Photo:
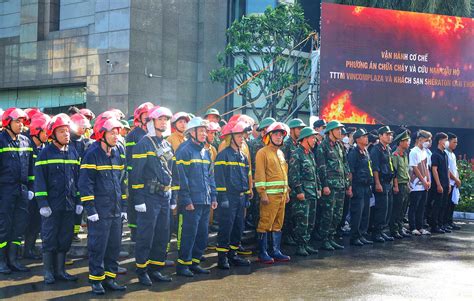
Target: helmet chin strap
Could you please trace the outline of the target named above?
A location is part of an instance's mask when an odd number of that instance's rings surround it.
[[[234,138],[234,134],[231,134],[231,145],[233,143],[238,149],[240,152],[240,147],[239,147]]]

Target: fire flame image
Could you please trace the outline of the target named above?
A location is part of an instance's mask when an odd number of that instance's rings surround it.
[[[353,105],[351,99],[351,92],[347,90],[333,96],[324,107],[321,114],[323,119],[330,120],[337,120],[341,122],[351,123],[366,124],[376,124],[376,120],[368,114],[364,112],[360,109]]]

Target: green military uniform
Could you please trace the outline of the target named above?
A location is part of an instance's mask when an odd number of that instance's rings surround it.
[[[315,252],[309,244],[312,232],[314,227],[316,216],[316,204],[318,193],[321,188],[313,152],[305,150],[300,144],[292,154],[289,165],[289,184],[292,192],[290,206],[293,229],[292,230],[293,237],[298,247],[297,254],[305,256]],[[305,199],[301,201],[296,198],[296,194],[304,193]]]
[[[392,153],[392,162],[398,184],[399,192],[393,194],[393,205],[392,212],[389,224],[391,235],[400,238],[400,236],[410,236],[405,230],[403,220],[407,210],[409,201],[409,161],[408,150],[402,153],[397,150]],[[397,144],[404,140],[410,139],[408,132],[404,131],[395,138],[394,142]]]
[[[330,191],[329,195],[322,194],[321,199],[321,220],[319,233],[323,242],[323,249],[331,250],[344,248],[334,241],[334,237],[337,228],[341,220],[344,200],[345,196],[345,191],[350,185],[348,180],[346,157],[344,147],[341,142],[332,142],[327,135],[318,147],[316,158],[318,173],[322,187],[329,187]],[[335,125],[328,123],[326,133],[334,129],[341,126],[337,121]]]

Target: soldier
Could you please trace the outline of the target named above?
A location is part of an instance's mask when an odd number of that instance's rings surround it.
[[[393,166],[396,173],[393,184],[393,206],[390,221],[390,225],[391,236],[400,239],[404,237],[411,237],[411,235],[404,226],[404,218],[407,211],[410,189],[408,185],[409,181],[409,164],[408,151],[410,144],[410,136],[408,131],[404,131],[395,137],[394,142],[397,146],[397,149],[393,152],[392,157]]]
[[[179,194],[179,207],[178,246],[179,250],[177,263],[177,274],[183,276],[192,277],[196,274],[210,274],[209,270],[204,269],[200,266],[201,258],[206,248],[208,239],[208,228],[210,209],[217,209],[217,195],[215,187],[214,174],[210,159],[210,154],[204,147],[206,141],[208,122],[199,117],[194,117],[187,125],[186,132],[188,136],[188,140],[181,145],[176,154],[176,163],[178,167],[180,187]]]
[[[244,225],[244,215],[246,199],[245,193],[249,191],[249,176],[251,176],[249,163],[247,158],[240,149],[244,141],[244,132],[247,128],[247,124],[241,121],[233,125],[229,134],[231,138],[230,145],[218,154],[215,164],[216,180],[216,190],[218,193],[219,211],[219,227],[217,247],[218,255],[218,267],[222,269],[230,269],[229,260],[232,265],[241,266],[246,266],[251,265],[249,261],[238,256],[237,252],[240,246]],[[226,128],[233,124],[229,123]]]
[[[288,126],[290,129],[290,134],[284,142],[284,143],[281,149],[285,156],[285,160],[289,161],[291,156],[291,153],[297,149],[298,147],[298,141],[300,134],[301,130],[307,125],[300,119],[293,119],[288,122]]]
[[[321,143],[324,137],[324,131],[327,125],[325,120],[323,119],[317,119],[313,124],[313,129],[317,132],[316,137],[316,144],[312,151],[314,155],[315,159],[316,159],[317,148]],[[321,217],[320,215],[322,211],[322,204],[320,200],[320,197],[318,197],[315,224],[312,235],[312,238],[316,240],[316,241],[320,241],[321,239],[319,232]]]
[[[348,158],[348,163],[351,175],[353,196],[350,200],[350,212],[351,218],[350,222],[351,226],[351,245],[362,246],[365,244],[371,244],[374,243],[366,238],[369,222],[369,213],[370,197],[372,193],[370,188],[373,182],[373,173],[371,167],[371,163],[369,154],[367,150],[368,140],[368,136],[369,134],[365,129],[361,128],[354,133],[353,137],[357,145],[349,151]]]
[[[126,148],[125,155],[126,153],[127,171],[131,173],[132,167],[131,163],[132,161],[133,148],[141,139],[146,133],[146,119],[148,116],[148,111],[155,106],[151,102],[146,102],[137,107],[134,112],[134,122],[137,126],[127,135],[125,144]],[[131,236],[131,240],[134,241],[136,240],[136,212],[133,207],[133,189],[131,188],[130,183],[128,188],[129,194],[128,199],[129,203],[127,217],[128,215],[128,227],[130,228]]]
[[[52,284],[57,279],[75,282],[78,278],[67,273],[65,269],[66,254],[70,248],[74,233],[74,216],[82,214],[83,208],[78,195],[79,191],[77,186],[79,173],[79,155],[74,147],[69,147],[71,120],[67,114],[59,114],[54,116],[48,126],[48,136],[52,139],[52,143],[47,145],[39,154],[35,164],[35,194],[42,217],[42,229],[44,280],[45,284]],[[53,265],[55,270],[53,273]]]
[[[79,188],[82,202],[86,211],[88,224],[89,281],[90,279],[93,294],[103,295],[105,291],[103,285],[112,290],[122,291],[127,288],[118,284],[115,279],[118,271],[118,259],[120,251],[122,232],[122,219],[127,219],[126,173],[124,173],[125,159],[120,155],[120,151],[117,147],[119,134],[122,124],[114,118],[97,120],[94,126],[94,134],[96,141],[89,148],[81,162],[79,181]]]
[[[208,109],[204,116],[204,119],[210,122],[213,122],[218,123],[221,121],[221,117],[219,112],[218,110],[214,108],[209,108],[211,109]],[[218,135],[214,135],[214,138],[211,144],[212,144],[217,150],[221,142]]]
[[[372,162],[372,166],[374,177],[374,187],[375,205],[373,208],[373,237],[375,242],[382,243],[386,241],[394,241],[393,237],[386,234],[385,229],[388,224],[392,209],[392,184],[395,173],[391,157],[391,150],[389,145],[392,141],[393,133],[388,126],[381,126],[378,130],[379,143],[372,148],[370,155]]]
[[[297,245],[296,255],[303,256],[307,256],[311,254],[317,254],[318,251],[310,245],[311,234],[313,230],[316,216],[316,202],[321,189],[316,167],[316,163],[312,151],[316,143],[316,131],[309,127],[306,127],[301,130],[298,140],[299,144],[296,150],[292,153],[289,165],[289,185],[292,191],[291,212],[293,237]]]
[[[352,195],[352,191],[347,172],[346,166],[346,158],[343,146],[340,140],[342,135],[341,130],[343,126],[339,121],[333,120],[327,124],[325,131],[325,137],[322,143],[318,146],[316,158],[319,176],[322,184],[321,209],[321,221],[319,233],[323,242],[322,249],[330,251],[337,249],[344,249],[344,247],[334,241],[334,236],[342,217],[342,213],[345,194]]]
[[[22,129],[27,116],[23,110],[16,108],[9,108],[2,114],[2,125],[4,129],[0,135],[0,214],[3,218],[0,218],[0,273],[8,274],[12,271],[26,272],[30,270],[18,261],[18,256],[22,238],[28,223],[28,201],[32,200],[34,196],[33,189],[33,150],[31,142],[27,137],[21,134]],[[7,255],[9,264],[7,266]]]
[[[283,254],[280,249],[282,235],[281,231],[283,224],[285,208],[285,204],[289,202],[288,179],[287,173],[288,167],[283,154],[280,148],[283,144],[283,140],[287,133],[286,127],[283,123],[275,122],[267,128],[264,140],[266,146],[258,151],[256,157],[256,163],[255,186],[260,198],[260,217],[257,230],[259,249],[258,261],[269,265],[275,261],[280,262],[290,261],[290,257]],[[273,249],[270,257],[267,251],[267,238],[269,231],[272,235],[273,245]]]
[[[174,155],[170,143],[163,139],[163,135],[167,130],[172,114],[170,110],[164,107],[155,107],[149,111],[147,122],[148,133],[136,144],[132,158],[132,170],[130,178],[131,186],[135,193],[135,209],[137,213],[137,240],[135,248],[135,253],[138,279],[141,284],[148,286],[153,285],[150,277],[157,281],[168,282],[172,279],[161,274],[160,270],[165,264],[169,239],[170,219],[170,206],[176,206],[177,191],[179,187],[177,180],[177,172],[173,159]]]

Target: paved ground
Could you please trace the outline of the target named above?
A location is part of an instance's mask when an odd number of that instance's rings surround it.
[[[191,280],[175,277],[172,283],[156,283],[150,288],[144,288],[137,283],[133,271],[134,261],[129,259],[122,262],[131,272],[119,278],[121,282],[127,283],[128,289],[126,293],[108,293],[105,298],[141,299],[150,298],[200,300],[257,299],[261,300],[316,299],[345,299],[388,300],[411,299],[474,300],[474,222],[460,222],[462,230],[452,234],[429,237],[420,237],[379,245],[358,248],[346,246],[346,250],[330,253],[321,251],[319,255],[303,259],[294,257],[292,263],[264,266],[256,263],[248,268],[238,268],[230,271],[221,271],[216,268],[216,253],[208,253],[204,266],[211,268],[211,276],[197,276]],[[41,266],[38,262],[29,264],[32,269],[32,273],[0,276],[0,298],[34,299],[71,299],[84,300],[92,297],[87,280],[87,260],[79,260],[68,270],[73,274],[80,275],[80,280],[76,283],[59,283],[47,287],[42,283]],[[171,267],[166,272],[170,274],[175,272]]]

